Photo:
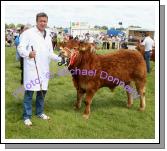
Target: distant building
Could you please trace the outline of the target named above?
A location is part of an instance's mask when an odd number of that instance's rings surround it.
[[[151,37],[154,39],[154,35],[155,31],[151,29],[140,28],[136,28],[130,27],[128,29],[127,27],[126,34],[127,38],[132,37],[134,39],[141,39],[145,36],[146,32],[149,32]]]
[[[84,35],[88,33],[91,34],[95,34],[93,35],[97,34],[100,34],[101,32],[101,30],[93,28],[91,28],[89,24],[86,22],[71,22],[70,29],[69,28],[69,33],[75,37],[75,36],[80,35]]]
[[[75,36],[74,37],[78,35],[82,35],[88,33],[90,28],[89,24],[86,22],[71,22],[70,25],[70,31],[69,31],[71,35]]]

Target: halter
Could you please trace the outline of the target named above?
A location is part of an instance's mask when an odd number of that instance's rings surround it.
[[[78,54],[79,53],[76,49],[72,50],[66,47],[62,48],[69,53],[70,53],[71,57],[70,56],[70,61],[68,65],[68,67],[74,64],[75,62],[75,60]],[[61,62],[60,64],[62,65]]]
[[[70,49],[66,47],[64,47],[64,50],[68,51],[68,52],[72,53]]]
[[[75,63],[76,59],[77,56],[79,52],[75,50],[74,51],[70,58],[70,62],[68,66],[68,67],[73,65]]]

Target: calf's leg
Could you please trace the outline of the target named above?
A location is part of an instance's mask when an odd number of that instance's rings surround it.
[[[92,102],[92,99],[95,93],[95,91],[90,91],[86,92],[86,103],[85,101],[86,106],[83,116],[85,119],[88,119],[90,114],[90,106]]]
[[[131,91],[129,92],[130,91],[126,91],[128,99],[127,102],[127,107],[130,108],[133,104],[133,99]],[[132,82],[127,82],[126,85],[132,86],[131,83]]]
[[[140,96],[140,109],[138,110],[143,111],[145,110],[146,103],[145,105],[145,82],[143,81],[137,81],[135,82],[137,90]]]
[[[133,98],[131,93],[127,92],[126,92],[128,97],[128,101],[127,106],[129,109],[133,104]]]
[[[83,91],[85,90],[80,89],[78,90],[77,91],[77,100],[74,105],[75,105],[75,108],[78,109],[81,107],[82,100],[85,92]]]

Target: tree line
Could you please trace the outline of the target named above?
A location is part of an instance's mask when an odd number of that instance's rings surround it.
[[[20,28],[23,24],[16,24],[16,25],[12,23],[9,24],[5,23],[5,29]]]

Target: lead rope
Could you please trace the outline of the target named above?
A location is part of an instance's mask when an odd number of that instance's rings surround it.
[[[37,74],[39,80],[40,86],[40,90],[42,95],[43,101],[44,99],[44,95],[42,89],[42,84],[39,77],[39,74],[36,62],[36,59],[34,58],[35,65]],[[51,130],[51,128],[49,120],[47,120],[48,122],[49,130]],[[34,51],[33,46],[31,46],[32,51]],[[45,102],[45,101],[44,100],[44,102]]]

